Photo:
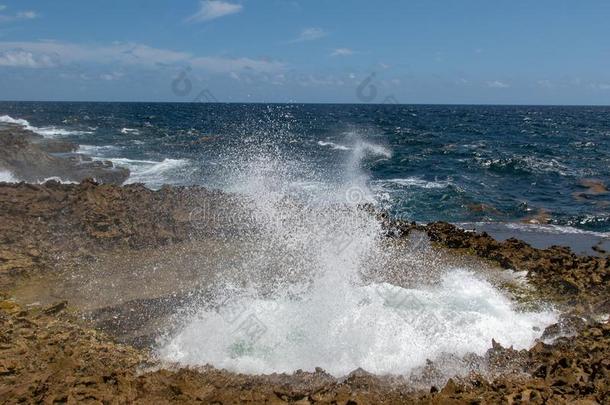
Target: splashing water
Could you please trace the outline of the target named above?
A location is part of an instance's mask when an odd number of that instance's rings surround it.
[[[215,287],[214,299],[199,303],[183,321],[183,327],[159,348],[161,358],[191,365],[209,364],[234,371],[252,373],[292,372],[298,369],[313,371],[315,367],[321,367],[335,376],[342,376],[358,368],[381,374],[404,374],[447,353],[460,356],[471,352],[482,354],[490,347],[492,338],[503,344],[521,348],[529,347],[539,335],[539,329],[555,321],[556,315],[552,311],[522,312],[494,285],[472,270],[439,265],[431,258],[423,258],[417,270],[409,265],[415,253],[404,245],[388,243],[378,219],[360,205],[366,202],[375,203],[374,195],[368,187],[363,161],[391,157],[388,148],[353,138],[343,173],[324,173],[301,159],[292,159],[280,151],[239,157],[230,171],[230,190],[243,196],[252,231],[244,233],[239,258],[224,275],[224,281]],[[382,271],[391,267],[398,270],[409,281],[398,286],[366,277],[371,270]]]

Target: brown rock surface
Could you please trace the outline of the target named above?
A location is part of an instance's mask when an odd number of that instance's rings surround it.
[[[0,297],[0,403],[196,403],[334,403],[351,404],[420,402],[425,403],[608,403],[608,383],[610,379],[610,325],[607,321],[599,322],[600,315],[608,314],[609,263],[607,258],[575,256],[566,248],[535,249],[517,240],[497,241],[486,235],[466,232],[446,223],[436,223],[425,226],[387,221],[393,237],[403,237],[415,229],[426,232],[432,241],[456,253],[476,255],[509,268],[525,271],[542,296],[562,305],[568,315],[544,332],[545,338],[556,339],[549,344],[540,342],[529,350],[517,351],[494,344],[484,357],[492,372],[491,376],[472,375],[424,390],[417,389],[403,378],[377,377],[358,370],[344,379],[336,379],[323,372],[262,376],[240,375],[210,368],[180,369],[158,364],[149,352],[115,343],[111,337],[88,327],[70,305],[63,302],[41,308],[22,308],[5,295]],[[0,185],[0,289],[8,292],[14,279],[54,271],[57,264],[72,261],[77,265],[88,258],[116,248],[137,250],[195,239],[206,233],[232,232],[232,218],[201,216],[208,209],[221,212],[236,203],[231,197],[199,188],[164,188],[155,192],[136,184],[123,187],[86,182],[70,186],[51,181],[43,185]],[[428,372],[435,373],[432,362]]]
[[[298,372],[291,375],[248,376],[205,367],[197,369],[159,369],[147,353],[114,343],[102,333],[80,327],[74,317],[63,310],[63,304],[39,310],[25,310],[9,300],[1,300],[0,308],[0,401],[7,404],[28,403],[219,403],[318,404],[421,403],[564,403],[579,400],[583,403],[607,403],[610,378],[610,324],[591,324],[573,337],[561,338],[551,346],[540,342],[530,350],[519,352],[496,345],[486,354],[491,362],[502,363],[517,359],[524,373],[506,376],[489,381],[475,374],[461,380],[450,380],[444,387],[416,392],[399,379],[377,377],[358,370],[345,379],[338,380],[319,370],[313,373]]]
[[[221,211],[223,206],[232,204],[231,198],[200,188],[163,188],[156,192],[137,184],[121,187],[109,184],[99,184],[87,179],[79,184],[63,184],[53,181],[40,185],[22,183],[16,184],[0,184],[0,271],[0,288],[9,276],[27,270],[48,270],[57,259],[68,260],[72,258],[85,258],[97,252],[115,247],[135,248],[155,247],[186,240],[202,232],[215,233],[230,231],[231,217],[211,217],[206,215],[205,210],[210,209]]]

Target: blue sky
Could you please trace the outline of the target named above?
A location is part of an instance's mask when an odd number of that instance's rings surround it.
[[[610,104],[610,1],[442,0],[384,1],[260,0],[199,1],[123,0],[55,1],[0,0],[0,100],[174,101],[213,100],[232,102],[349,102],[549,104]]]

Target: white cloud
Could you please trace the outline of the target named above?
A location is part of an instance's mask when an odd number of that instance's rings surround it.
[[[58,56],[53,54],[37,54],[21,49],[10,49],[12,50],[0,51],[0,66],[11,67],[40,68],[53,67],[58,66],[59,63]]]
[[[594,89],[606,91],[610,90],[610,83],[595,83],[597,84],[593,84],[592,86]]]
[[[285,66],[282,62],[265,59],[256,59],[244,57],[234,58],[211,56],[199,56],[188,53],[152,47],[136,43],[114,43],[107,45],[85,45],[54,41],[22,42],[0,42],[0,54],[5,66],[13,66],[34,67],[68,65],[75,63],[93,63],[102,65],[139,66],[154,68],[166,66],[181,66],[188,65],[214,72],[228,73],[232,71],[273,72],[283,70]]]
[[[538,86],[545,88],[553,88],[554,86],[554,85],[550,80],[544,79],[542,80],[538,80],[537,82]]]
[[[331,56],[349,56],[354,54],[355,52],[352,50],[348,48],[336,48],[331,54]]]
[[[8,7],[5,5],[0,5],[0,11],[2,11],[6,9]]]
[[[109,73],[104,73],[99,76],[101,78],[100,79],[108,81],[114,81],[119,79],[123,77],[125,75],[121,72],[115,72],[117,71]]]
[[[284,64],[280,62],[261,59],[254,59],[245,57],[237,58],[215,57],[195,57],[190,60],[190,64],[194,67],[202,68],[209,71],[218,72],[233,72],[239,70],[244,70],[258,72],[264,72],[269,73],[283,70]]]
[[[327,36],[327,34],[322,28],[313,27],[307,28],[301,31],[301,32],[297,38],[291,41],[292,43],[308,41],[316,40]]]
[[[306,74],[296,78],[297,84],[304,87],[332,86],[339,85],[339,86],[345,84],[342,80],[332,75],[314,74]]]
[[[113,43],[109,45],[83,45],[65,42],[51,41],[40,41],[36,42],[0,42],[0,51],[24,50],[40,57],[52,55],[64,65],[79,62],[90,62],[108,64],[128,64],[151,65],[178,63],[189,59],[190,55],[186,53],[149,47],[150,46],[134,43]]]
[[[495,81],[491,81],[487,82],[487,86],[491,88],[509,88],[510,86],[510,85],[504,82],[497,80],[493,80]]]
[[[198,22],[208,21],[225,16],[237,13],[242,11],[243,6],[239,4],[235,4],[219,0],[202,0],[200,3],[199,10],[193,15],[186,19],[187,21]]]
[[[33,19],[38,17],[38,15],[36,12],[32,11],[25,11],[23,12],[18,12],[16,15],[17,19]]]
[[[22,11],[15,14],[10,15],[6,14],[0,14],[0,23],[4,22],[8,22],[20,20],[29,20],[37,18],[40,15],[34,11]],[[0,11],[4,11],[7,7],[3,5],[0,7]]]

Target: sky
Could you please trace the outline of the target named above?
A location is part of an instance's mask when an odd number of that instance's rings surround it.
[[[0,0],[0,100],[101,101],[179,101],[338,103],[515,104],[610,104],[610,0],[496,0],[405,0],[401,1],[257,0],[53,0]]]

